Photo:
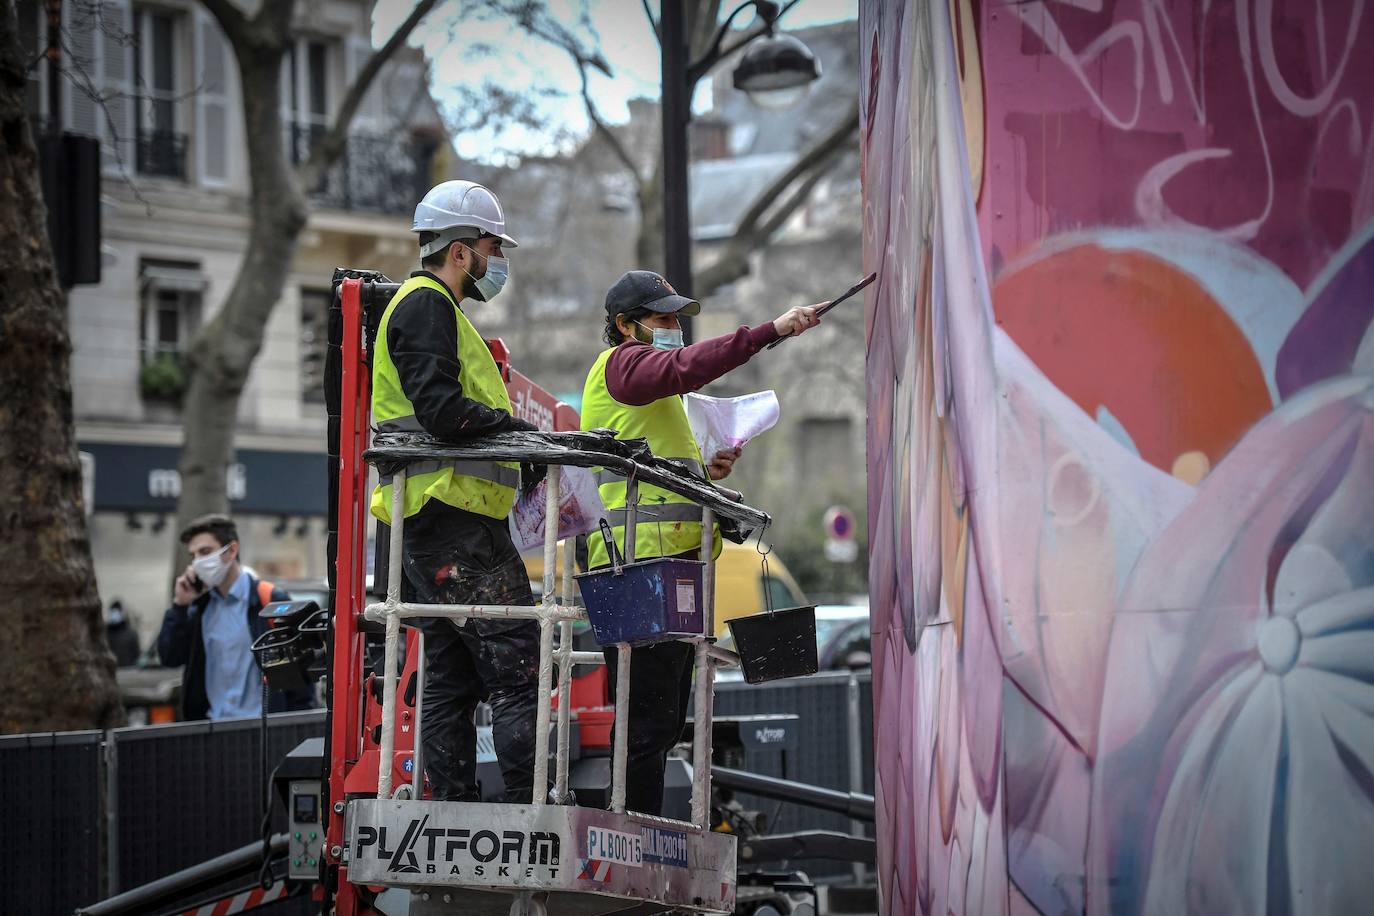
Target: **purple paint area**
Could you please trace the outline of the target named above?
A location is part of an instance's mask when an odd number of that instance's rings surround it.
[[[1282,345],[1277,358],[1276,379],[1280,394],[1285,399],[1310,385],[1327,378],[1348,373],[1374,316],[1374,234],[1345,261],[1317,294]]]

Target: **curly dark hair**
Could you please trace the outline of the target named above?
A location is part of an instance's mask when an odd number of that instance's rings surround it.
[[[607,344],[613,347],[618,345],[626,339],[616,324],[617,318],[622,317],[632,321],[637,320],[650,313],[650,309],[638,308],[627,312],[617,314],[613,316],[608,314],[605,320],[603,337]]]

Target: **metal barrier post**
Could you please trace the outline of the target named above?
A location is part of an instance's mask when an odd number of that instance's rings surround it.
[[[714,511],[704,506],[702,516],[702,584],[703,636],[695,641],[695,683],[693,749],[693,781],[691,801],[691,817],[694,824],[706,830],[711,829],[709,796],[712,747],[713,697],[715,660],[710,653],[711,642],[715,634],[714,612]]]
[[[636,560],[637,533],[637,508],[639,500],[638,481],[632,476],[627,479],[626,502],[625,542],[622,551],[626,565]]]
[[[618,659],[612,780],[611,811],[624,814],[626,808],[626,780],[628,745],[631,648],[627,643],[619,643],[616,647],[618,651]]]
[[[625,812],[626,778],[628,745],[631,648],[627,643],[617,644],[618,655],[614,731],[612,781],[612,812]],[[634,562],[637,539],[637,507],[639,499],[637,479],[632,475],[627,479],[626,492],[626,518],[623,554],[626,565]]]
[[[571,620],[565,620],[560,623],[559,642],[559,673],[558,690],[559,700],[557,724],[558,739],[554,796],[557,803],[564,804],[567,796],[568,782],[570,734],[570,692],[573,663],[573,625]],[[575,604],[573,596],[573,568],[575,560],[575,538],[570,537],[565,541],[564,554],[564,569],[560,604],[572,608]]]
[[[391,794],[394,750],[395,708],[397,681],[397,665],[400,622],[396,606],[400,601],[400,584],[403,574],[402,559],[405,495],[407,468],[399,467],[392,479],[391,532],[385,626],[383,694],[379,755],[378,798],[389,798]]]
[[[559,510],[559,467],[548,467],[545,479],[546,491],[543,593],[540,620],[540,650],[535,735],[534,779],[532,805],[543,806],[548,800],[548,737],[552,681],[554,620],[550,614],[556,607],[555,582]]]
[[[849,746],[848,762],[850,789],[853,794],[862,793],[863,789],[861,739],[862,741],[861,693],[858,675],[851,669],[847,687],[847,700],[849,720],[848,732]],[[855,860],[852,864],[852,873],[855,884],[861,884],[865,877],[865,865],[861,862]],[[863,821],[851,819],[851,834],[857,837],[862,837],[866,834]]]
[[[102,891],[105,897],[113,896],[121,889],[120,876],[120,839],[118,752],[114,735],[108,729],[104,734],[102,749],[106,770],[105,825],[107,865]]]

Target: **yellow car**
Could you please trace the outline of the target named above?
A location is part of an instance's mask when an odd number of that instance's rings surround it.
[[[731,618],[760,613],[766,611],[765,592],[767,588],[774,609],[794,607],[807,604],[803,594],[783,562],[774,554],[769,556],[767,580],[763,574],[760,554],[752,545],[741,545],[726,541],[716,564],[716,637],[723,637],[727,632],[726,624]],[[541,594],[544,568],[542,552],[532,552],[523,558],[537,597]],[[556,572],[560,580],[563,573],[563,544],[560,542]]]

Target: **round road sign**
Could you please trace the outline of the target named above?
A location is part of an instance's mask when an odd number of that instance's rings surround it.
[[[841,506],[832,506],[824,515],[824,528],[828,537],[835,540],[852,540],[855,536],[855,521],[851,511]]]

